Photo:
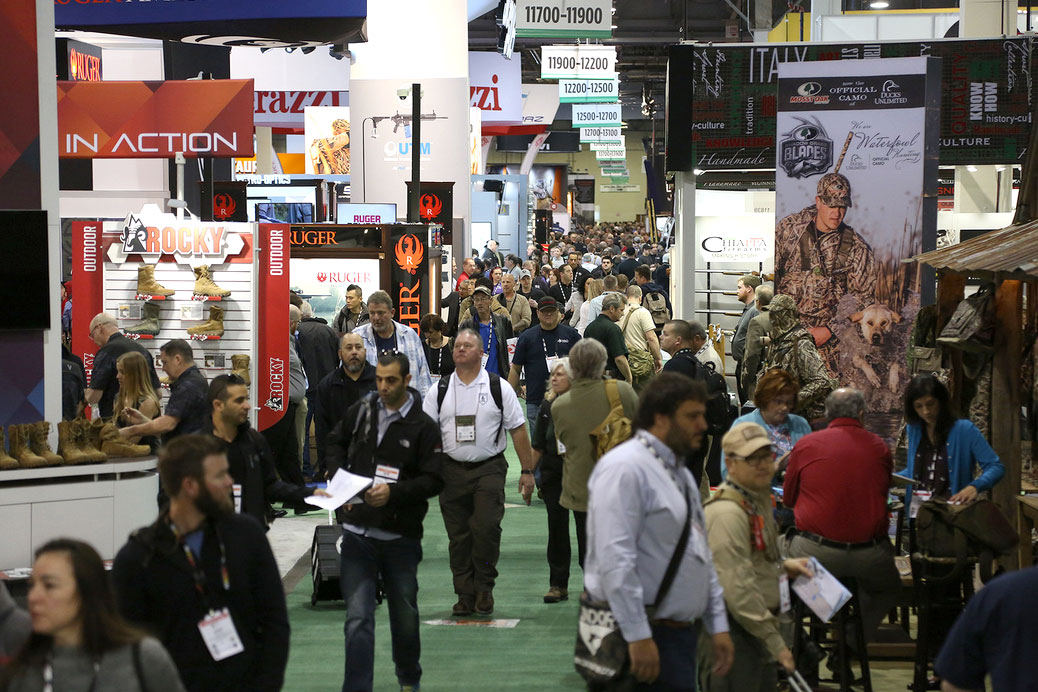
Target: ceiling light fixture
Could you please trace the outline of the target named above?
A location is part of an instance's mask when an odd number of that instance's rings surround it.
[[[876,10],[887,9],[890,3],[885,0],[876,0],[870,3],[870,8]]]

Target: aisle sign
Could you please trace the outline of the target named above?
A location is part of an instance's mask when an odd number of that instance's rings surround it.
[[[625,164],[618,164],[614,162],[601,162],[601,174],[606,177],[629,177],[629,172]]]
[[[608,142],[591,142],[589,145],[590,151],[600,151],[623,150],[625,149],[625,143],[623,142],[618,143]]]
[[[590,45],[552,45],[542,47],[541,66],[541,79],[610,79],[615,78],[616,46]]]
[[[625,144],[625,136],[621,134],[621,127],[580,127],[579,130],[580,143],[589,142]]]
[[[518,0],[516,4],[516,37],[577,38],[610,38],[612,34],[612,0]]]
[[[596,151],[596,160],[601,161],[622,161],[626,160],[626,149],[614,149],[612,150],[604,150]]]
[[[610,104],[593,103],[589,104],[572,104],[572,127],[603,126],[620,126],[622,121],[622,109],[620,103]]]
[[[569,79],[561,80],[559,84],[559,99],[561,103],[615,103],[619,100],[618,87],[618,78],[609,79],[587,80],[573,80]]]
[[[637,184],[603,184],[598,188],[602,192],[641,192],[641,186]]]

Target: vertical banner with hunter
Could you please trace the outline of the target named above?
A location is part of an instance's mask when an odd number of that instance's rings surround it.
[[[935,238],[936,200],[926,190],[936,185],[939,85],[938,58],[894,58],[854,61],[787,63],[780,65],[777,101],[776,231],[775,246],[776,294],[790,295],[798,307],[801,324],[812,337],[829,372],[841,385],[858,387],[866,394],[868,427],[889,440],[895,436],[900,417],[901,399],[907,380],[905,351],[912,322],[920,307],[920,291],[930,294],[916,265],[901,265],[901,260],[924,250],[924,238]]]

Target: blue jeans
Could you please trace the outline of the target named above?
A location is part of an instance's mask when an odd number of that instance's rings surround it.
[[[359,535],[344,529],[341,550],[341,588],[347,611],[345,626],[345,673],[342,692],[371,692],[373,683],[376,593],[376,579],[381,572],[389,611],[393,658],[399,685],[418,685],[421,679],[419,625],[417,567],[422,558],[421,542],[416,539],[381,540]]]
[[[532,442],[534,426],[541,404],[526,402],[526,413],[528,425],[528,433]],[[540,464],[534,470],[534,478],[536,487],[540,488],[541,484],[541,479]]]

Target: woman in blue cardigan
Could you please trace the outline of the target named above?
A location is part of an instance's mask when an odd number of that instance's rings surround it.
[[[973,501],[980,492],[989,490],[1003,477],[1005,470],[997,455],[974,424],[967,419],[957,418],[952,409],[948,390],[935,376],[927,374],[914,377],[906,388],[905,401],[908,450],[906,475],[920,482],[916,489],[932,492],[934,497],[947,499],[951,503],[965,504]],[[980,476],[973,479],[974,466],[979,466],[982,472]]]

